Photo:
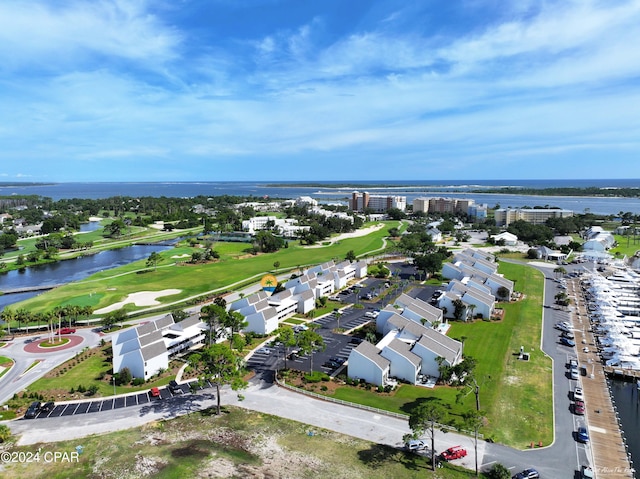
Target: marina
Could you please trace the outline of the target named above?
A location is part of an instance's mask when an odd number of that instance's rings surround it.
[[[607,264],[601,271],[584,269],[567,282],[567,291],[575,303],[571,309],[572,329],[575,337],[577,361],[581,365],[585,402],[588,406],[586,414],[590,430],[593,465],[598,477],[617,478],[636,478],[633,462],[633,441],[627,439],[612,387],[620,389],[620,380],[631,381],[637,390],[635,400],[640,394],[640,323],[639,295],[640,275],[630,270],[621,262]],[[635,436],[635,428],[627,420],[626,426]]]

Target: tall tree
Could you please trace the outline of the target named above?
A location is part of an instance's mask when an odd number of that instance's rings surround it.
[[[287,358],[289,354],[290,348],[295,346],[297,343],[297,338],[292,328],[285,326],[281,326],[277,331],[277,340],[281,342],[284,347],[284,369],[287,369]]]
[[[309,354],[310,358],[310,372],[313,372],[313,355],[315,351],[319,350],[323,350],[327,347],[321,335],[311,329],[300,332],[298,339],[298,346],[300,347],[300,351],[304,354]]]
[[[431,438],[431,462],[432,468],[435,472],[435,432],[436,428],[445,417],[445,410],[442,404],[434,400],[428,400],[420,403],[411,410],[409,418],[409,426],[412,431],[415,438],[418,438],[426,434]]]
[[[470,410],[463,414],[463,422],[464,428],[469,429],[474,432],[474,445],[475,467],[475,473],[477,479],[479,477],[478,460],[478,450],[477,452],[479,430],[484,424],[485,419],[481,412],[476,410]]]
[[[217,405],[217,415],[221,414],[221,407],[220,388],[224,385],[230,385],[233,390],[237,390],[246,387],[246,383],[242,378],[243,371],[242,366],[242,360],[226,345],[221,343],[217,343],[206,347],[191,356],[189,361],[194,367],[198,371],[203,375],[203,379],[207,379],[212,380],[216,387]]]
[[[231,339],[233,343],[235,333],[240,331],[248,325],[248,323],[245,319],[244,315],[237,311],[230,311],[224,316],[223,321],[223,325],[231,330]]]
[[[157,268],[157,264],[163,260],[163,258],[160,254],[156,252],[152,252],[149,256],[146,262],[147,267],[153,267],[155,272]]]
[[[221,328],[224,324],[227,313],[225,308],[217,304],[213,304],[202,307],[200,313],[201,317],[208,326],[209,331],[208,338],[208,344],[211,345],[217,341],[221,334]]]

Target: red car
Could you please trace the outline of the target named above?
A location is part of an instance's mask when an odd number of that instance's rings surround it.
[[[59,330],[59,334],[72,334],[76,332],[76,330],[77,329],[73,328],[64,327]]]
[[[584,415],[585,413],[585,404],[583,401],[577,400],[574,403],[574,414],[579,415]]]
[[[153,398],[160,398],[161,396],[161,394],[158,388],[157,387],[153,387],[150,389],[150,393]]]
[[[467,453],[466,449],[462,448],[462,446],[455,446],[448,449],[441,453],[442,459],[448,461],[458,459],[465,457]]]

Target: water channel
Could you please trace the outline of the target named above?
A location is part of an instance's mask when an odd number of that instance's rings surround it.
[[[167,245],[134,245],[112,250],[104,251],[94,254],[49,264],[28,267],[23,270],[13,270],[0,275],[0,291],[39,286],[53,286],[80,280],[100,271],[114,268],[147,258],[153,252],[159,252],[172,248]],[[42,291],[0,295],[0,311],[7,306],[29,298],[41,293]]]

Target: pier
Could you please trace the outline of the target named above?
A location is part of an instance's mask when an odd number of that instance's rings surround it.
[[[585,301],[583,297],[579,279],[567,281],[569,295],[574,299],[574,309],[571,315],[574,330],[578,363],[584,370],[581,382],[585,398],[586,410],[585,416],[588,425],[593,464],[592,465],[597,478],[605,477],[609,479],[626,478],[635,478],[635,472],[628,451],[625,437],[621,428],[618,415],[607,380],[607,374],[614,374],[618,368],[604,367],[599,358],[594,335],[591,331],[591,327]]]

